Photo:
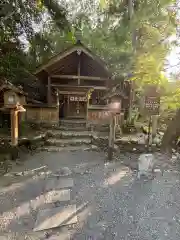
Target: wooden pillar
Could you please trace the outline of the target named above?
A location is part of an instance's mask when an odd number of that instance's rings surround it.
[[[56,103],[59,108],[59,93],[57,89],[56,91]]]
[[[89,101],[89,96],[88,95],[90,94],[87,94],[87,103],[86,108],[87,106],[86,113],[86,127],[88,127],[88,115]]]
[[[59,121],[59,115],[60,117],[59,113],[60,109],[59,108],[60,103],[59,102],[59,92],[57,88],[56,91],[56,98],[57,110],[56,115],[57,113],[56,117],[56,121]]]
[[[114,133],[113,131],[114,136],[113,138],[115,142],[116,139],[116,135],[117,125],[117,117],[118,119],[117,113],[114,117]]]
[[[18,111],[16,109],[12,109],[11,112],[11,145],[13,146],[17,146],[18,144]]]
[[[51,79],[52,78],[48,77],[48,81],[47,92],[47,101],[49,106],[53,105],[52,104],[51,91]]]
[[[81,67],[80,56],[79,54],[78,67],[77,71],[78,75],[78,87],[80,84],[80,73]]]
[[[68,100],[67,103],[68,101],[67,110],[67,116],[69,116],[69,109],[70,99],[70,95],[68,93],[67,98],[68,96]]]

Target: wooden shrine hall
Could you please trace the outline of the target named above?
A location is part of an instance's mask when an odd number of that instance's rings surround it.
[[[53,57],[46,63],[40,66],[36,70],[35,75],[43,85],[47,87],[47,100],[46,104],[50,107],[55,105],[58,106],[59,112],[59,119],[87,119],[89,111],[93,109],[103,108],[107,104],[106,100],[102,100],[107,91],[108,87],[110,83],[111,75],[108,71],[104,62],[86,47],[79,41],[71,47]]]

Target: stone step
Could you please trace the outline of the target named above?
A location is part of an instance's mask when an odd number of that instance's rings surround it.
[[[84,120],[62,120],[59,122],[59,126],[74,127],[86,127],[86,123],[88,123]]]
[[[98,125],[92,124],[90,127],[91,130],[99,132],[109,132],[109,125]]]
[[[75,146],[85,144],[91,144],[92,141],[91,138],[76,138],[64,139],[50,138],[46,141],[46,145],[55,146],[61,147],[66,146]]]
[[[94,145],[88,145],[90,146],[85,145],[81,145],[79,146],[68,146],[64,147],[50,146],[45,146],[38,149],[40,151],[55,152],[60,152],[65,151],[69,152],[73,151],[71,152],[76,151],[97,151],[98,149],[98,147]]]
[[[66,131],[76,131],[80,132],[85,131],[89,131],[92,129],[89,127],[85,127],[87,126],[82,127],[74,126],[75,127],[65,126],[53,126],[55,127],[44,128],[44,130],[48,130],[46,129],[50,130],[49,129],[53,130]]]
[[[62,119],[58,122],[63,123],[77,123],[78,124],[84,123],[88,122],[84,119]]]
[[[49,130],[51,131],[47,131],[48,136],[55,138],[67,139],[68,138],[88,138],[93,136],[93,133],[89,131],[69,131],[53,130]]]

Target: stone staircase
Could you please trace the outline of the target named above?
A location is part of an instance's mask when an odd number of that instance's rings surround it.
[[[86,122],[87,124],[86,120],[61,120],[59,124],[60,128],[63,129],[68,129],[66,128],[70,129],[74,129],[76,128],[80,130],[86,129]]]
[[[91,129],[86,127],[86,121],[80,120],[64,120],[60,122],[59,126],[56,126],[49,128],[46,129],[47,137],[45,144],[41,149],[46,151],[51,152],[70,151],[82,150],[85,151],[96,150],[97,148],[96,146],[92,144],[93,137],[94,133],[90,130]]]

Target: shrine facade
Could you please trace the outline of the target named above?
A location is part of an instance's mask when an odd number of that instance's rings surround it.
[[[46,63],[42,65],[37,68],[34,74],[43,85],[46,86],[47,92],[47,96],[46,103],[49,108],[55,107],[58,108],[58,116],[59,120],[64,119],[86,119],[91,117],[93,113],[106,108],[107,100],[102,100],[106,93],[111,80],[111,75],[106,66],[104,62],[80,42],[78,42],[68,49],[57,55],[53,57]]]

